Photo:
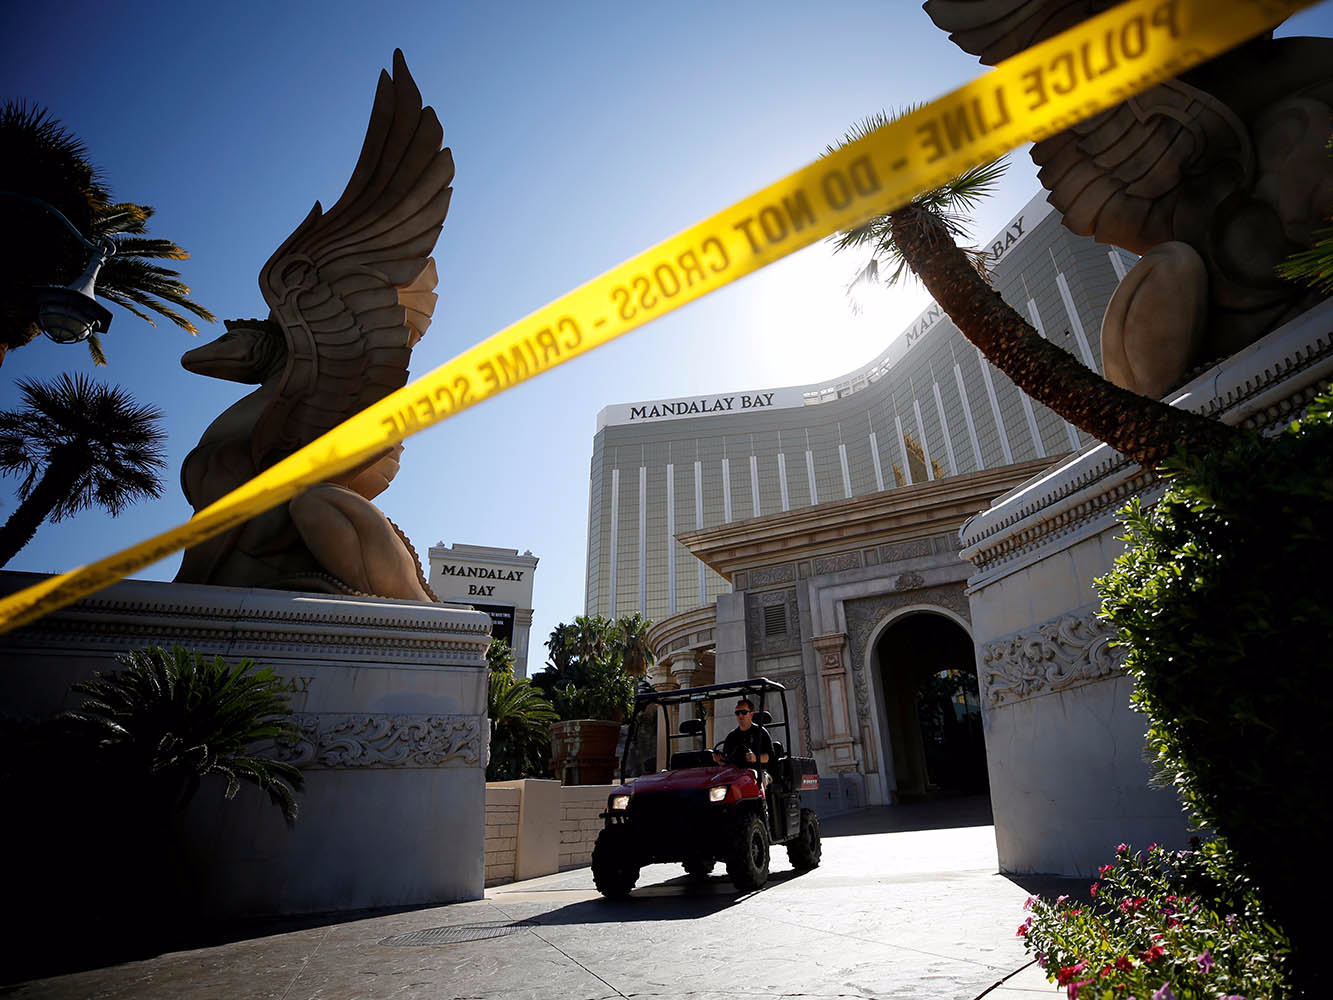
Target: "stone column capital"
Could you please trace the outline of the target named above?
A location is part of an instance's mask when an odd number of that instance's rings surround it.
[[[811,642],[818,654],[821,674],[836,673],[843,672],[845,665],[846,633],[831,633],[811,637]]]

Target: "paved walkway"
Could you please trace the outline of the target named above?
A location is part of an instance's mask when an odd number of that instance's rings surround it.
[[[339,1000],[473,998],[549,1000],[638,997],[732,1000],[736,998],[884,998],[1028,1000],[1059,995],[1028,960],[1015,934],[1028,890],[997,874],[994,834],[983,799],[873,810],[825,821],[823,864],[800,876],[787,865],[784,848],[774,850],[772,880],[762,891],[739,895],[722,875],[702,885],[689,883],[675,865],[646,868],[631,899],[613,904],[596,895],[589,870],[581,869],[491,889],[480,900],[296,929],[0,989],[6,997],[160,1000]]]

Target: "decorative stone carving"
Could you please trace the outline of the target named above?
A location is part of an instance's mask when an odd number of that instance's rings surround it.
[[[1317,230],[1333,213],[1333,165],[1325,149],[1333,119],[1333,40],[1262,36],[1038,143],[1030,150],[1040,178],[1068,230],[1144,255],[1122,282],[1107,307],[1101,337],[1105,373],[1111,381],[1158,399],[1199,362],[1231,355],[1324,297],[1302,286],[1274,280],[1274,267],[1315,241]],[[1070,4],[1067,0],[928,0],[925,11],[962,48],[991,65],[1110,6],[1106,0]]]
[[[803,672],[784,673],[772,672],[765,675],[770,679],[782,684],[794,700],[801,746],[805,748],[807,753],[813,748],[808,707],[808,697],[805,676]]]
[[[79,647],[117,653],[148,646],[177,644],[213,655],[248,656],[265,663],[270,652],[281,651],[283,656],[332,663],[418,663],[432,667],[443,663],[484,668],[491,623],[481,613],[433,604],[366,602],[333,598],[306,598],[295,602],[285,595],[145,581],[124,581],[41,619],[7,637],[10,647],[25,649],[67,649],[75,642]],[[25,583],[36,575],[11,575]]]
[[[298,734],[294,740],[276,745],[276,758],[300,767],[337,769],[354,768],[473,766],[481,763],[482,746],[480,718],[464,716],[363,715],[312,714],[295,716]]]
[[[814,575],[819,576],[860,568],[862,564],[860,553],[856,551],[815,558],[813,562]]]
[[[833,765],[856,766],[856,731],[852,724],[853,710],[847,695],[847,672],[845,664],[846,634],[832,633],[812,637],[811,642],[820,661],[819,678],[822,692],[823,718],[827,750]]]
[[[913,539],[907,541],[885,544],[880,547],[880,554],[883,562],[888,563],[906,559],[926,557],[934,553],[929,539]]]
[[[748,588],[738,584],[738,589],[754,589],[760,587],[793,582],[797,578],[792,563],[786,563],[754,569],[748,571]]]
[[[921,587],[925,584],[925,579],[921,574],[914,572],[907,572],[899,575],[894,581],[894,589],[898,591],[917,589]]]
[[[1063,690],[1081,683],[1102,679],[1122,669],[1125,651],[1110,646],[1115,634],[1097,619],[1097,606],[1091,606],[1044,622],[1035,629],[987,643],[983,648],[978,672],[982,697],[990,706],[1001,706],[1033,695]]]
[[[429,325],[436,300],[434,263],[429,255],[438,238],[449,204],[454,165],[433,109],[424,106],[400,51],[395,51],[392,77],[382,72],[360,159],[340,200],[325,214],[318,203],[259,273],[261,291],[271,311],[267,319],[230,321],[222,338],[184,354],[181,364],[193,373],[260,386],[214,420],[182,466],[182,487],[196,513],[406,382],[411,351]],[[397,472],[401,446],[396,446],[290,500],[186,551],[176,581],[426,600],[434,599],[411,544],[371,501],[387,488]]]

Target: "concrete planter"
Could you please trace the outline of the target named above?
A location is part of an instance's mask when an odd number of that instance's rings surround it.
[[[607,784],[613,782],[616,766],[616,751],[620,730],[620,723],[603,720],[582,719],[557,722],[551,725],[553,769],[563,785],[584,785]]]

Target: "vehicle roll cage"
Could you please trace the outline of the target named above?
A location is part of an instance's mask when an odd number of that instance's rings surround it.
[[[648,685],[644,684],[636,695],[630,730],[620,762],[620,776],[624,778],[634,740],[634,733],[637,728],[640,710],[649,705],[669,706],[721,700],[731,697],[745,697],[754,702],[756,713],[763,711],[770,716],[769,721],[761,723],[769,732],[779,728],[782,732],[781,742],[786,754],[790,755],[791,747],[785,685],[764,677],[665,691],[643,690]],[[667,733],[667,762],[671,759],[672,741],[689,740],[703,736],[702,719],[699,726],[688,731]],[[764,705],[764,693],[775,693],[782,706],[781,720],[775,720]],[[683,724],[694,720],[684,720]]]

